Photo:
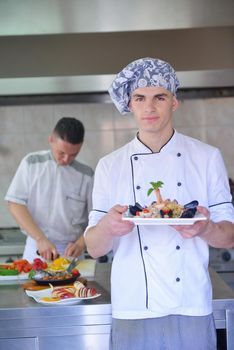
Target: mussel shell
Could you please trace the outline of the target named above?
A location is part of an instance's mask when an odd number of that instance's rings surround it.
[[[129,212],[133,215],[135,216],[136,214],[136,212],[144,210],[143,209],[143,208],[140,204],[136,202],[135,205],[129,205]]]
[[[185,210],[186,209],[190,209],[197,208],[197,207],[199,203],[197,200],[194,200],[184,205]]]
[[[189,209],[185,209],[181,215],[180,218],[193,218],[195,216],[197,209],[195,208],[187,208]]]

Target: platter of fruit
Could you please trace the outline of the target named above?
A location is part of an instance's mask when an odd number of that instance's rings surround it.
[[[96,288],[92,287],[88,287],[79,281],[77,281],[70,285],[58,286],[54,287],[51,283],[48,288],[41,290],[36,291],[26,290],[25,291],[28,296],[33,298],[37,303],[44,305],[73,305],[78,303],[83,300],[87,300],[94,299],[100,296],[101,294],[97,292]]]

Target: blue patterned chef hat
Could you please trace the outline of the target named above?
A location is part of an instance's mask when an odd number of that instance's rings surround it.
[[[108,90],[110,96],[120,113],[125,114],[130,111],[128,107],[132,92],[138,88],[155,86],[164,88],[169,91],[174,95],[176,95],[176,92],[180,84],[174,70],[169,63],[166,62],[159,59],[152,58],[146,57],[148,58],[142,58],[134,61],[129,64],[118,74]]]

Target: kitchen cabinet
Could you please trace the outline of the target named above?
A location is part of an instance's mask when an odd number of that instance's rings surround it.
[[[0,349],[9,350],[37,350],[38,348],[38,343],[37,338],[33,337],[34,338],[13,338],[7,339],[9,338],[4,338],[0,339]]]
[[[60,335],[53,335],[45,336],[41,335],[36,337],[26,337],[4,338],[0,339],[0,349],[9,350],[35,350],[68,349],[85,350],[83,349],[92,350],[109,350],[109,328],[106,332],[105,329],[98,329],[96,327],[91,330],[89,329],[81,332],[81,334],[77,334],[77,329],[75,334],[71,334],[67,335],[63,334],[64,329],[59,330],[61,331]],[[102,333],[97,334],[98,330]]]

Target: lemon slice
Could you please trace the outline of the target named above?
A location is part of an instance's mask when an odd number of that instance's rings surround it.
[[[54,297],[44,297],[40,298],[41,301],[48,302],[56,302],[62,300],[60,298]]]

